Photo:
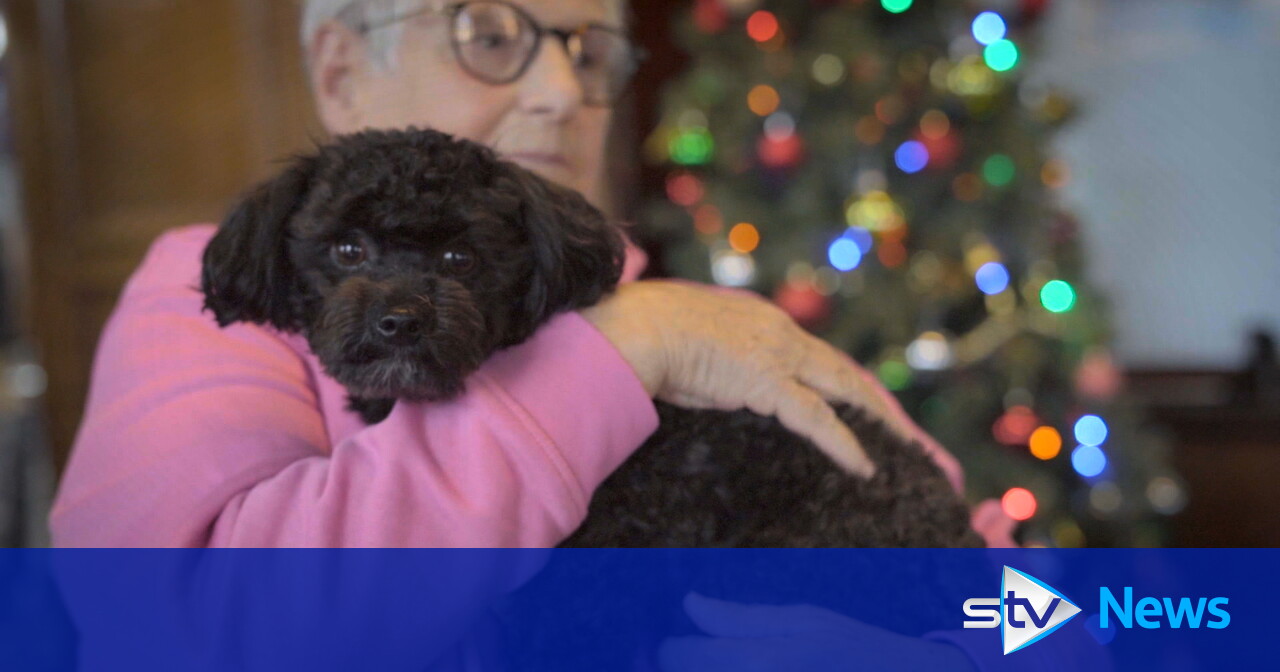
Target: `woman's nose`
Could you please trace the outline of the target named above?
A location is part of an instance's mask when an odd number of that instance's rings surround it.
[[[546,35],[533,61],[520,81],[520,105],[526,112],[549,114],[558,119],[569,118],[583,103],[583,91],[564,42],[553,35]]]

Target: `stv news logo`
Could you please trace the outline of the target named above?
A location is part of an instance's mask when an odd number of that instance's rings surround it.
[[[972,598],[965,601],[963,607],[965,615],[964,628],[993,628],[1002,626],[1001,637],[1005,655],[1026,647],[1049,635],[1080,613],[1081,609],[1059,592],[1034,577],[1008,566],[1004,566],[999,598]]]

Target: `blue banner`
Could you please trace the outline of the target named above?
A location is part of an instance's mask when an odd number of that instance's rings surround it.
[[[1208,670],[1271,666],[1272,620],[1265,611],[1280,598],[1280,580],[1269,571],[1280,562],[1280,550],[787,550],[0,550],[0,670],[735,670],[968,669]]]

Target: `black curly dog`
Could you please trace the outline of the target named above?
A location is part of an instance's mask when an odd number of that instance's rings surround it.
[[[397,399],[443,400],[463,392],[465,380],[493,351],[522,342],[554,314],[590,305],[612,290],[619,280],[624,251],[619,233],[577,193],[547,182],[480,145],[430,130],[370,131],[344,137],[294,162],[283,174],[255,189],[231,212],[205,251],[202,284],[207,306],[222,326],[242,320],[304,334],[328,373],[348,389],[351,406],[370,424],[384,419]],[[845,474],[810,444],[769,419],[746,412],[691,411],[659,403],[661,427],[594,495],[587,520],[564,546],[978,546],[982,541],[970,530],[966,507],[918,444],[904,442],[857,408],[838,408],[880,469],[870,481]]]

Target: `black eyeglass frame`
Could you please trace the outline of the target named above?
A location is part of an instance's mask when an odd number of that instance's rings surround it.
[[[448,17],[450,24],[449,42],[456,60],[470,76],[491,85],[503,85],[515,82],[524,76],[540,52],[544,37],[549,34],[558,38],[573,62],[580,57],[582,35],[588,30],[593,29],[608,32],[621,39],[628,47],[628,64],[615,93],[611,91],[605,101],[586,100],[584,91],[584,104],[599,107],[612,107],[622,95],[627,84],[644,61],[649,57],[647,51],[632,42],[623,29],[596,22],[589,22],[573,30],[550,28],[544,26],[526,10],[514,4],[500,0],[473,0],[465,2],[458,2],[443,6],[431,6],[391,16],[377,22],[363,21],[354,22],[352,29],[362,34],[381,29],[409,19],[430,14],[436,14]],[[477,71],[469,65],[461,50],[462,46],[457,38],[456,22],[460,14],[467,6],[477,4],[500,5],[509,8],[523,23],[534,31],[534,43],[521,65],[513,75],[503,78],[492,77]],[[577,54],[569,41],[575,37],[578,41]]]

